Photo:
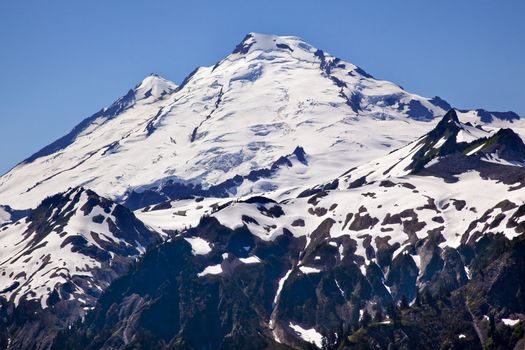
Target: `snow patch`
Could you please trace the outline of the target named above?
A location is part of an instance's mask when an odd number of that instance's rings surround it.
[[[247,258],[239,258],[240,261],[245,264],[250,264],[261,263],[261,260],[256,256],[251,256]]]
[[[192,249],[192,254],[195,255],[205,255],[211,252],[212,250],[210,243],[203,239],[199,237],[189,237],[187,238],[183,238],[191,245]]]
[[[216,264],[218,265],[212,265],[207,267],[201,272],[197,274],[198,277],[202,277],[208,275],[217,275],[222,273],[223,272],[221,264]]]
[[[305,329],[298,325],[296,325],[291,322],[290,322],[289,326],[305,341],[315,345],[320,348],[322,347],[322,339],[324,337],[313,328],[309,329]]]
[[[520,320],[518,319],[504,319],[506,318],[502,319],[502,321],[505,325],[510,326],[514,326],[520,322]]]
[[[317,273],[321,272],[321,270],[316,268],[304,266],[300,266],[299,268],[301,272],[303,272],[305,274]]]
[[[284,285],[284,284],[290,275],[293,270],[293,268],[289,270],[288,270],[284,276],[279,280],[278,284],[278,288],[275,295],[273,303],[274,307],[277,304],[280,294]]]

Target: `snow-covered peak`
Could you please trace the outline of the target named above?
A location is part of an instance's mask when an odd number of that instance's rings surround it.
[[[235,49],[233,53],[245,54],[257,51],[279,51],[292,52],[297,49],[299,49],[308,52],[315,52],[315,49],[310,45],[300,38],[292,36],[279,36],[252,32],[247,34],[243,40]]]
[[[150,97],[155,100],[173,92],[177,88],[176,84],[156,74],[152,73],[141,81],[135,88],[135,96],[136,100],[146,99]]]
[[[17,304],[24,300],[38,300],[43,308],[54,304],[61,300],[66,301],[70,300],[82,307],[88,307],[113,278],[117,277],[126,265],[143,253],[146,247],[158,241],[160,237],[146,228],[128,209],[81,187],[74,187],[65,192],[48,197],[28,216],[16,222],[3,226],[0,232],[0,286],[0,296]]]
[[[457,112],[455,109],[451,109],[442,119],[440,122],[440,123],[444,123],[452,125],[454,125],[457,127],[461,127],[461,124],[457,114]]]
[[[234,61],[240,57],[248,61],[267,61],[272,64],[281,64],[290,60],[293,61],[299,60],[305,63],[315,64],[317,66],[328,75],[339,68],[343,68],[348,75],[363,79],[371,78],[373,77],[357,66],[333,56],[311,45],[301,38],[294,36],[281,36],[251,32],[247,34],[241,43],[237,45],[232,54],[218,64],[219,65],[225,61]]]

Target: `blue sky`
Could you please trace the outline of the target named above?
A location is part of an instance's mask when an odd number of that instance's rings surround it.
[[[281,0],[167,1],[98,0],[82,1],[32,1],[18,0],[0,2],[0,150],[0,173],[67,132],[76,124],[123,94],[149,73],[154,72],[179,83],[197,66],[211,65],[232,51],[236,44],[250,31],[299,36],[315,46],[358,65],[376,77],[393,81],[410,91],[426,96],[439,95],[459,108],[480,108],[505,111],[513,110],[525,117],[525,0],[450,0],[430,1],[412,0],[308,1]]]

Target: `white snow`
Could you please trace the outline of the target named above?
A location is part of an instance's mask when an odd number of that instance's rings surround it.
[[[467,153],[468,156],[476,154],[479,150],[483,148],[484,144],[480,144],[480,145],[476,147]]]
[[[428,162],[425,166],[425,168],[428,168],[438,163],[439,163],[440,159],[441,158],[437,157]]]
[[[366,276],[366,268],[365,264],[360,264],[362,265],[359,265],[360,270],[363,276]]]
[[[510,326],[514,326],[520,322],[520,320],[518,319],[508,319],[504,318],[503,320],[502,318],[502,321],[505,325]]]
[[[187,237],[189,238],[184,238],[192,247],[192,253],[195,255],[205,255],[211,252],[212,250],[210,243],[203,239],[199,237]]]
[[[0,206],[0,225],[11,220],[11,214],[4,208],[6,207]]]
[[[335,281],[337,288],[338,288],[340,292],[342,297],[345,298],[345,294],[341,287],[340,286],[337,280],[335,279],[333,280]]]
[[[383,286],[385,287],[388,292],[388,293],[392,295],[392,292],[390,286],[388,286],[383,280]]]
[[[180,231],[192,227],[197,226],[202,216],[212,214],[214,206],[223,205],[232,199],[218,198],[205,198],[201,201],[197,202],[193,199],[174,201],[170,203],[172,207],[168,209],[149,211],[136,210],[134,213],[140,220],[148,224],[148,226],[162,234],[166,231]],[[185,213],[184,217],[176,213]]]
[[[444,137],[442,138],[436,142],[436,143],[433,147],[433,148],[437,148],[436,149],[441,147],[447,140],[447,139],[448,138]]]
[[[278,284],[278,288],[275,295],[273,303],[273,305],[276,305],[279,299],[280,295],[281,292],[284,285],[284,284],[290,275],[293,270],[293,268],[289,270],[288,270],[284,276],[279,280]]]
[[[480,129],[463,124],[461,125],[461,129],[459,132],[456,137],[456,142],[471,142],[484,137],[488,137],[492,134],[491,133]]]
[[[321,270],[316,268],[304,266],[300,266],[299,269],[299,270],[305,274],[317,273],[321,272]]]
[[[468,279],[471,279],[471,275],[470,270],[465,264],[464,269],[465,273]]]
[[[420,256],[416,254],[417,255],[411,255],[411,256],[415,263],[419,271],[421,271],[421,260]]]
[[[241,258],[239,259],[242,263],[249,264],[261,263],[261,260],[256,256],[251,256],[247,258]]]
[[[299,325],[293,324],[291,321],[289,325],[304,341],[314,344],[318,347],[321,348],[322,344],[322,335],[319,333],[313,328],[309,329],[305,329],[303,328]]]
[[[208,275],[217,275],[222,273],[223,272],[221,264],[216,264],[218,265],[214,265],[208,266],[201,272],[197,274],[198,277],[202,277]]]
[[[166,236],[169,231],[180,231],[197,225],[203,216],[212,216],[225,226],[233,229],[245,226],[258,238],[271,241],[288,230],[296,237],[306,237],[309,245],[312,231],[328,217],[335,219],[329,239],[346,236],[357,242],[356,254],[364,258],[365,264],[360,264],[361,273],[366,274],[365,236],[388,238],[391,245],[398,243],[402,253],[408,237],[400,223],[384,225],[389,231],[381,231],[384,218],[411,208],[426,226],[414,235],[424,239],[429,231],[444,226],[442,247],[457,247],[470,224],[505,198],[516,204],[525,202],[525,191],[510,191],[510,186],[498,181],[483,179],[476,170],[461,174],[456,183],[446,183],[442,178],[412,175],[407,167],[421,147],[419,137],[434,127],[438,120],[424,121],[416,120],[398,106],[418,101],[437,117],[446,111],[432,105],[426,98],[406,92],[394,84],[362,76],[351,63],[340,61],[344,68],[335,67],[330,74],[347,84],[342,89],[321,71],[315,48],[294,37],[276,37],[253,34],[254,44],[247,54],[231,54],[214,67],[200,68],[177,92],[175,84],[156,76],[147,77],[136,87],[133,105],[114,117],[100,116],[78,135],[71,144],[58,152],[19,165],[0,178],[0,199],[18,209],[35,207],[43,198],[81,183],[108,197],[122,199],[129,190],[141,191],[170,181],[207,186],[219,183],[236,175],[271,166],[279,157],[292,153],[296,146],[302,146],[307,154],[308,166],[290,156],[292,166],[282,166],[273,177],[254,182],[245,181],[226,198],[189,199],[171,202],[169,209],[136,211],[136,216],[152,229]],[[84,237],[90,245],[101,247],[91,232],[100,233],[100,239],[126,244],[112,234],[105,219],[100,225],[91,220],[97,214],[115,220],[99,208],[84,216],[77,205],[76,211],[64,228],[65,238],[58,229],[46,238],[47,246],[37,248],[29,260],[19,259],[26,247],[24,239],[28,226],[24,218],[0,231],[0,273],[0,286],[10,286],[16,280],[22,283],[15,291],[1,295],[8,298],[16,294],[15,303],[32,292],[44,307],[49,289],[76,276],[85,276],[99,292],[106,287],[92,278],[90,271],[100,263],[71,250],[71,245],[61,246],[66,237]],[[330,191],[314,205],[296,195],[308,188],[330,182],[337,178],[340,187]],[[343,226],[346,214],[357,214],[362,206],[371,217],[378,219],[378,224],[356,231]],[[505,123],[484,125],[485,131],[464,125],[457,138],[458,142],[468,142],[491,134]],[[254,195],[263,195],[280,203],[285,215],[277,218],[261,213],[261,206],[268,209],[275,204],[253,204],[242,202]],[[194,255],[203,255],[212,252],[212,244],[199,237],[186,237]],[[508,222],[517,208],[507,212],[497,231],[512,239],[520,234]],[[355,113],[341,94],[351,96],[354,92],[361,97],[362,109]],[[320,333],[290,324],[293,329],[316,344]],[[282,288],[292,272],[292,267],[278,282],[273,305],[278,303]],[[221,264],[205,267],[198,277],[223,273]],[[308,209],[327,208],[336,203],[338,207],[321,216],[311,214]],[[517,121],[510,126],[521,135],[525,135],[525,121]],[[52,264],[40,271],[38,263],[41,256],[50,256]],[[322,273],[318,267],[298,266],[302,274]],[[349,188],[349,184],[365,175],[368,183],[356,188]],[[238,259],[243,264],[261,263],[257,255]],[[473,123],[480,119],[471,113],[458,113],[462,121],[466,118]],[[459,213],[453,204],[453,200],[465,200],[467,206]],[[338,249],[340,259],[344,258],[343,245],[328,240],[329,245]],[[29,284],[25,277],[14,278],[21,270],[33,278]],[[274,50],[276,43],[289,45],[294,51],[284,49]],[[411,255],[418,268],[422,269],[420,256]],[[0,205],[0,224],[8,217]],[[502,212],[500,208],[488,215],[489,221]],[[428,208],[429,197],[435,201],[437,209]],[[382,186],[381,181],[388,178],[394,186]],[[249,216],[257,222],[243,223],[243,216]],[[486,225],[482,221],[472,232],[483,230]],[[305,222],[304,226],[291,225],[299,218]],[[437,216],[442,217],[443,223],[431,220]],[[134,242],[134,246],[142,252],[145,248]],[[438,147],[446,141],[442,138],[433,147]],[[344,176],[339,175],[354,167],[358,167]],[[327,54],[326,60],[331,63],[335,58]],[[343,297],[345,293],[335,281]],[[376,249],[376,241],[369,243]]]

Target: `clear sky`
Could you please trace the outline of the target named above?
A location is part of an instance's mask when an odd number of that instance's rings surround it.
[[[0,174],[12,166],[68,131],[79,122],[121,96],[149,73],[154,72],[178,83],[197,66],[212,65],[233,50],[249,31],[299,36],[315,46],[360,66],[375,77],[393,81],[410,91],[426,96],[439,95],[458,108],[481,108],[504,111],[512,110],[525,117],[525,0],[362,0],[358,1],[260,0],[163,1],[103,0],[76,1],[66,0],[40,1],[14,0],[0,3]]]

